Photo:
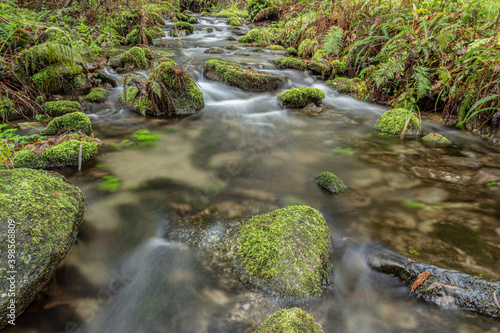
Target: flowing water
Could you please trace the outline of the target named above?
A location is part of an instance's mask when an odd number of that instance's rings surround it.
[[[385,247],[418,261],[500,281],[500,186],[486,186],[477,183],[481,177],[499,175],[500,161],[498,151],[474,136],[424,122],[423,132],[438,131],[454,141],[454,146],[443,148],[427,146],[417,139],[404,140],[375,132],[371,127],[385,108],[340,95],[305,72],[278,69],[271,61],[281,56],[270,51],[243,46],[226,38],[234,35],[223,19],[202,17],[193,35],[176,38],[166,36],[157,42],[155,49],[171,52],[174,60],[185,67],[201,88],[207,106],[196,115],[183,119],[146,118],[121,108],[117,102],[123,88],[114,88],[106,103],[95,107],[90,113],[96,135],[105,142],[102,154],[78,175],[72,170],[60,170],[86,194],[87,208],[78,240],[50,284],[7,332],[243,332],[286,304],[265,293],[240,283],[226,272],[212,269],[210,254],[168,240],[165,231],[171,219],[195,214],[212,218],[214,231],[229,219],[249,216],[293,204],[307,204],[319,210],[327,220],[333,240],[348,237],[361,245],[334,255],[336,287],[319,299],[299,305],[311,313],[327,332],[500,332],[498,321],[465,312],[441,309],[421,302],[411,295],[407,287],[391,277],[371,271],[363,260],[372,247]],[[287,86],[277,92],[252,93],[205,79],[202,74],[203,62],[214,57],[223,57],[255,69],[288,76]],[[276,97],[282,90],[306,86],[325,90],[324,112],[317,116],[307,116],[280,107]],[[120,142],[137,129],[148,129],[160,135],[159,144],[150,148],[113,150],[111,144]],[[332,195],[319,188],[312,179],[323,171],[332,171],[350,187],[345,193]],[[472,177],[461,184],[418,178],[410,170],[414,166]],[[97,186],[107,174],[121,179],[121,190],[111,194],[100,193]],[[468,157],[477,163],[461,168],[453,157]],[[218,55],[204,53],[206,48],[223,47],[226,53]]]

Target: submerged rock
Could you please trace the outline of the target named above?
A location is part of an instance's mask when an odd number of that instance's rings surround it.
[[[460,184],[465,185],[469,183],[473,179],[469,176],[465,175],[461,175],[443,171],[438,170],[428,169],[421,167],[413,166],[415,167],[410,168],[410,172],[416,176],[420,178],[427,179],[433,179],[455,184]]]
[[[325,171],[326,172],[323,172],[315,178],[315,182],[320,186],[325,189],[333,193],[339,193],[344,191],[347,187],[343,182],[343,181],[333,174],[329,172]]]
[[[421,123],[420,120],[414,112],[401,108],[389,110],[382,114],[377,121],[374,127],[378,130],[398,135],[403,134],[414,135],[418,135],[420,132]]]
[[[281,84],[285,82],[286,78],[246,68],[244,66],[218,58],[214,58],[206,62],[204,69],[204,75],[209,79],[238,87],[246,91],[268,91],[277,90]]]
[[[328,263],[330,242],[328,228],[322,215],[313,208],[306,206],[291,206],[255,216],[233,229],[225,242],[227,247],[229,258],[235,270],[244,279],[255,285],[278,295],[287,300],[300,301],[321,295],[323,286],[329,280],[329,270]]]
[[[84,197],[81,191],[75,186],[67,182],[65,178],[55,173],[26,169],[14,169],[10,170],[0,170],[0,232],[1,236],[0,249],[1,262],[5,264],[0,269],[0,329],[4,327],[12,317],[6,317],[12,313],[8,307],[13,299],[15,303],[15,311],[14,318],[21,314],[36,296],[39,291],[51,280],[59,264],[74,244],[79,226],[82,221],[84,209]],[[8,250],[13,250],[14,262],[10,261]],[[16,271],[13,279],[8,279],[13,275],[7,271]],[[15,234],[15,238],[8,237]],[[16,294],[13,298],[10,293]],[[14,243],[9,241],[13,239]]]
[[[294,308],[290,309],[284,309],[277,311],[260,324],[250,330],[249,333],[324,333],[321,325],[316,322],[313,317],[301,309],[299,308]]]
[[[302,108],[306,106],[311,103],[318,105],[326,96],[322,90],[315,88],[307,87],[302,88],[296,88],[288,90],[282,93],[277,97],[283,107]]]
[[[429,133],[429,134],[423,137],[422,140],[426,142],[435,144],[444,145],[451,145],[452,143],[450,140],[443,136],[437,133]]]
[[[56,134],[71,130],[80,131],[89,135],[92,133],[92,126],[89,117],[85,113],[79,112],[73,112],[53,119],[42,132],[42,134]]]

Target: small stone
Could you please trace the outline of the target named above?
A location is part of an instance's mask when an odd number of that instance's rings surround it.
[[[309,104],[300,110],[300,112],[305,114],[316,115],[323,112],[323,107],[319,107],[314,104],[315,103],[311,103]]]

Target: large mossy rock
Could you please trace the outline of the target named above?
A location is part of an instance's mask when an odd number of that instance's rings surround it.
[[[98,154],[102,142],[94,138],[82,136],[78,134],[66,135],[53,138],[51,144],[46,145],[49,147],[42,149],[31,149],[25,148],[14,153],[12,159],[14,167],[19,168],[28,168],[45,169],[55,167],[78,166],[80,144],[82,148],[82,164],[86,163]]]
[[[226,241],[229,256],[234,268],[243,279],[286,300],[297,301],[302,301],[311,297],[321,296],[323,286],[328,281],[329,273],[329,253],[330,241],[328,227],[322,215],[316,210],[307,206],[290,206],[278,210],[255,216],[232,230]]]
[[[289,309],[283,309],[276,312],[270,316],[264,321],[249,331],[249,333],[324,333],[324,332],[320,324],[315,321],[313,317],[301,309],[299,308],[293,308]]]
[[[286,69],[291,68],[299,70],[304,70],[307,68],[307,64],[302,60],[291,56],[287,58],[279,58],[274,61],[278,66],[279,68]]]
[[[76,101],[72,101],[62,100],[60,101],[51,101],[47,102],[44,104],[44,108],[46,112],[49,116],[56,117],[64,115],[70,113],[77,112],[81,110],[81,104]]]
[[[238,38],[238,42],[243,43],[256,43],[261,41],[262,39],[261,29],[252,29],[242,37]]]
[[[79,226],[82,221],[84,209],[84,197],[81,191],[58,174],[44,171],[25,169],[14,169],[10,170],[0,170],[0,255],[2,264],[0,268],[0,329],[8,324],[9,307],[13,298],[8,295],[15,293],[15,316],[19,316],[31,302],[37,294],[52,278],[59,264],[74,244]],[[15,243],[8,242],[12,233],[11,229],[15,231]],[[14,261],[9,261],[9,249],[13,251]],[[7,271],[15,271],[13,280],[7,280],[12,275]],[[11,281],[13,282],[14,290],[10,291]]]
[[[283,107],[300,108],[304,107],[311,103],[318,105],[326,96],[322,90],[315,88],[307,87],[302,88],[296,88],[288,90],[278,95],[278,99]]]
[[[263,72],[250,69],[236,63],[226,61],[220,58],[215,58],[206,62],[204,69],[204,75],[209,79],[238,87],[246,91],[271,91],[276,90],[285,82],[286,77],[277,76]]]
[[[82,132],[88,135],[92,134],[92,126],[89,117],[85,113],[79,112],[72,112],[64,115],[53,119],[42,132],[42,134],[53,135],[72,130]]]
[[[395,109],[389,110],[382,114],[377,121],[374,127],[378,130],[398,135],[404,134],[411,135],[418,135],[420,132],[421,124],[420,120],[414,112],[401,108],[397,108]]]

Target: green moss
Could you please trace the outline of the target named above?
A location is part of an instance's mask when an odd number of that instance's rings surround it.
[[[64,45],[68,47],[72,47],[71,39],[69,35],[67,33],[60,29],[55,27],[51,27],[47,29],[40,35],[39,40],[43,43],[48,41],[51,42],[55,42]]]
[[[76,236],[78,226],[82,221],[84,206],[84,197],[81,191],[58,174],[44,171],[25,169],[13,169],[9,170],[0,170],[0,251],[3,263],[7,263],[7,220],[13,220],[16,226],[16,253],[19,254],[16,259],[15,268],[19,277],[23,277],[23,283],[18,284],[20,288],[28,282],[30,292],[23,292],[28,299],[22,299],[20,293],[17,306],[20,311],[31,302],[31,298],[49,281],[52,272],[70,249]],[[4,293],[7,286],[7,279],[0,279],[0,295]],[[5,274],[8,269],[6,265],[0,269],[0,275]],[[44,276],[33,281],[34,277],[40,275]],[[6,298],[1,298],[3,308]]]
[[[346,71],[347,67],[347,57],[341,60],[333,60],[331,63],[332,71],[332,75],[334,75],[334,76],[343,74]]]
[[[247,11],[245,10],[240,10],[233,8],[230,8],[222,10],[219,12],[211,15],[214,17],[222,17],[227,18],[235,16],[237,17],[244,18],[248,18],[250,17]]]
[[[67,46],[53,42],[48,42],[34,46],[20,53],[19,57],[25,67],[24,68],[27,74],[33,74],[52,64],[66,64],[70,66],[76,62],[74,61],[82,61],[82,57],[79,53]]]
[[[283,107],[288,107],[301,108],[311,103],[319,104],[326,96],[322,90],[316,88],[307,87],[303,88],[297,88],[288,90],[278,95],[278,99],[281,103]]]
[[[152,111],[152,103],[150,99],[146,96],[141,95],[138,88],[133,86],[127,89],[120,97],[120,101],[122,105],[135,111],[140,113],[142,115],[149,115],[153,114]]]
[[[320,186],[325,189],[333,193],[339,193],[344,191],[347,187],[343,182],[343,181],[333,174],[329,172],[325,171],[326,172],[323,172],[315,178],[315,182]]]
[[[227,20],[227,24],[229,24],[231,26],[242,26],[243,24],[243,20],[237,17],[232,16],[234,17],[229,17]]]
[[[414,112],[401,108],[386,111],[377,121],[375,125],[375,129],[385,132],[400,135],[400,134],[417,135],[420,133],[420,120]]]
[[[90,92],[85,98],[86,101],[97,103],[103,103],[105,99],[105,96],[109,94],[109,92],[107,89],[98,87],[99,88],[93,88]]]
[[[281,309],[273,314],[255,328],[251,329],[249,333],[320,333],[324,333],[321,325],[316,322],[313,317],[301,309],[297,308],[293,308],[291,309]]]
[[[73,89],[77,89],[79,85],[72,82],[73,79],[82,75],[82,69],[73,61],[68,61],[68,62],[50,65],[45,68],[38,73],[34,74],[32,79],[34,87],[39,90],[49,94],[54,94],[62,92],[69,92]]]
[[[267,46],[266,49],[278,51],[284,50],[284,47],[280,45],[270,45],[272,46]]]
[[[164,33],[161,27],[157,26],[154,27],[148,30],[149,35],[150,34],[153,39],[155,39],[159,38],[164,37],[165,34]]]
[[[297,56],[297,51],[294,47],[290,47],[286,49],[286,55],[291,56]]]
[[[328,86],[334,89],[343,94],[356,94],[360,98],[365,100],[368,99],[369,95],[365,82],[358,78],[346,78],[338,77],[333,80],[329,80],[325,82]]]
[[[318,42],[314,40],[306,39],[307,40],[302,41],[298,49],[298,56],[302,58],[309,58],[313,55],[314,49],[318,44]]]
[[[188,22],[191,24],[195,24],[199,22],[198,21],[195,17],[190,17]]]
[[[318,49],[314,54],[310,62],[309,63],[308,68],[315,72],[320,73],[323,77],[329,75],[330,71],[329,67],[322,61],[322,59],[326,59],[326,52],[322,49]]]
[[[258,42],[262,40],[262,36],[261,31],[260,29],[251,29],[246,35],[239,38],[238,37],[238,42],[245,43],[251,43]]]
[[[73,112],[56,118],[52,120],[42,132],[44,134],[57,134],[66,131],[73,130],[82,132],[88,135],[92,134],[92,128],[91,123],[88,117],[85,113],[79,112]]]
[[[3,122],[7,121],[14,110],[14,105],[12,101],[7,97],[0,96],[0,121]]]
[[[235,229],[236,235],[232,247],[237,259],[235,262],[237,267],[246,279],[258,286],[278,294],[285,299],[298,300],[320,295],[322,291],[322,285],[328,277],[327,266],[328,262],[330,242],[328,228],[324,219],[319,212],[309,206],[291,206],[253,217]]]
[[[280,58],[275,60],[275,62],[278,66],[279,67],[284,69],[289,68],[293,68],[299,70],[305,70],[307,66],[307,64],[302,60],[297,58],[289,57],[287,58]]]
[[[435,144],[444,145],[451,145],[452,143],[450,140],[443,136],[437,133],[429,133],[429,134],[423,137],[422,139],[423,141]]]
[[[126,44],[130,45],[145,44],[152,44],[152,40],[153,38],[150,32],[144,28],[144,33],[146,37],[146,41],[142,41],[142,43],[139,43],[139,38],[140,30],[137,28],[129,32],[126,37]]]
[[[247,91],[265,91],[276,90],[284,82],[285,78],[276,76],[263,72],[250,70],[236,63],[226,61],[220,58],[215,58],[207,61],[204,68],[204,75],[210,79],[220,81],[227,84],[236,86]]]
[[[188,22],[191,16],[183,13],[175,13],[173,17],[173,19],[175,19],[176,22],[180,21],[184,22]],[[171,20],[173,21],[175,20]]]
[[[44,108],[46,112],[49,116],[55,117],[64,115],[66,114],[80,111],[81,107],[80,103],[76,101],[68,101],[64,100],[62,101],[55,101],[47,102],[44,104]]]
[[[136,46],[127,51],[122,53],[119,58],[126,68],[132,69],[133,68],[146,69],[148,66],[147,58],[153,58],[153,55],[149,49],[145,48],[138,47]]]
[[[193,25],[189,23],[181,21],[178,22],[174,24],[175,29],[180,30],[188,31],[189,33],[193,33],[194,29]]]

